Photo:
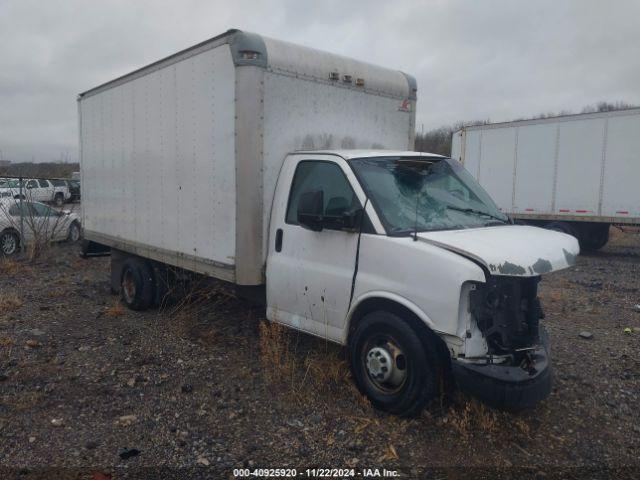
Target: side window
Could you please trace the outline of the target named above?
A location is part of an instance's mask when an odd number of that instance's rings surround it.
[[[8,212],[10,216],[20,216],[20,203],[16,203],[12,205],[11,206]],[[30,215],[29,210],[29,205],[27,202],[23,202],[22,205],[22,211],[24,216],[28,216]]]
[[[43,204],[39,203],[33,203],[31,204],[30,204],[33,211],[34,215],[40,217],[44,217],[53,216],[55,211],[49,207]]]
[[[290,194],[286,217],[286,223],[297,225],[297,212],[300,196],[306,192],[316,190],[324,190],[324,214],[329,215],[340,215],[352,208],[359,207],[359,202],[342,170],[337,164],[326,161],[303,161],[298,164],[295,172]]]
[[[38,186],[36,180],[29,180],[26,185],[26,188],[37,188]]]
[[[67,185],[65,180],[57,180],[55,179],[50,181],[51,184],[56,187],[64,187]]]
[[[46,180],[38,180],[39,184],[41,188],[48,188],[50,185],[48,181]]]

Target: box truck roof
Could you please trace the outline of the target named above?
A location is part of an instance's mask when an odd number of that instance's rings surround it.
[[[349,58],[290,43],[235,29],[231,29],[226,32],[84,92],[80,94],[79,98],[91,96],[161,69],[224,44],[229,44],[235,66],[256,66],[282,74],[288,74],[299,78],[306,79],[395,98],[415,100],[417,96],[417,85],[415,79],[406,73],[381,67]]]
[[[333,155],[339,156],[347,160],[357,158],[393,157],[414,157],[419,158],[424,157],[435,158],[433,157],[446,158],[440,155],[425,152],[390,150],[377,150],[355,149],[350,149],[348,150],[316,150],[308,151],[304,150],[292,152],[292,154],[310,154]]]

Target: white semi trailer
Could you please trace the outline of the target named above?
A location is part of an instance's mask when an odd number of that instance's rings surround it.
[[[603,247],[608,241],[610,225],[640,224],[640,108],[619,111],[563,116],[552,118],[500,123],[466,127],[453,134],[451,156],[460,162],[488,192],[503,211],[518,222],[541,226],[562,231],[577,237],[583,250],[596,250]]]
[[[459,386],[498,406],[530,407],[551,392],[551,372],[536,286],[542,274],[571,266],[579,250],[572,236],[537,228],[512,225],[470,175],[452,159],[413,151],[416,87],[412,77],[396,71],[240,31],[231,31],[79,95],[83,227],[88,249],[111,251],[111,284],[129,308],[143,310],[160,303],[172,282],[194,272],[231,286],[241,295],[262,294],[269,319],[347,346],[356,383],[378,408],[402,415],[413,414],[438,397],[440,388],[455,376]]]

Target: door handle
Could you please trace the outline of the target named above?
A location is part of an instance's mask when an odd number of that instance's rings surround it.
[[[277,229],[276,233],[275,244],[275,248],[276,252],[280,252],[282,250],[283,234],[283,230],[281,229]]]

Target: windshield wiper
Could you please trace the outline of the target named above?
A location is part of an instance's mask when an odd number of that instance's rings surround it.
[[[504,224],[508,222],[504,219],[492,214],[484,211],[471,208],[464,208],[458,207],[451,205],[446,205],[446,208],[466,213],[470,213],[485,216],[499,221]]]

